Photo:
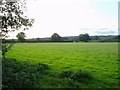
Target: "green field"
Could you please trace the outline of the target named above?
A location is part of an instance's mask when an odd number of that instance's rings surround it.
[[[43,88],[48,87],[48,88],[53,87],[73,87],[76,85],[79,87],[83,88],[86,87],[117,87],[118,83],[118,60],[119,62],[118,55],[118,43],[18,43],[13,46],[11,50],[7,53],[7,57],[10,57],[15,58],[19,61],[27,61],[31,63],[39,63],[48,64],[49,68],[50,66],[49,73],[46,75],[45,75],[42,81],[42,85],[41,85]],[[69,85],[69,81],[66,79],[62,79],[56,76],[58,76],[62,71],[66,71],[64,70],[70,70],[74,72],[81,70],[89,72],[94,78],[94,80],[87,83],[73,82],[76,84],[74,85]]]

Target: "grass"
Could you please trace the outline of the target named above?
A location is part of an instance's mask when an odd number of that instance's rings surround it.
[[[18,43],[13,46],[11,50],[7,53],[7,57],[11,58],[9,57],[15,58],[19,61],[27,61],[31,63],[39,63],[48,64],[49,68],[50,66],[49,74],[43,77],[43,84],[39,86],[43,87],[49,87],[47,88],[54,87],[82,87],[80,88],[89,87],[117,87],[118,83],[118,77],[119,79],[118,72],[118,43]],[[59,78],[57,75],[66,70],[70,70],[74,72],[78,71],[79,70],[87,71],[93,75],[94,79],[91,83],[84,83],[74,82],[73,84],[73,81],[67,79],[67,80]],[[69,85],[71,83],[74,85]]]

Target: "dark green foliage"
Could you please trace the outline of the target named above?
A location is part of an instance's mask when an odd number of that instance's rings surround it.
[[[85,71],[79,70],[79,71],[75,73],[72,77],[73,80],[76,81],[81,82],[85,82],[89,81],[93,79],[93,77],[90,73]]]
[[[61,41],[62,39],[61,35],[60,37],[59,34],[55,33],[51,36],[51,40],[56,42],[57,41]]]
[[[24,16],[23,7],[25,8],[24,4],[22,3],[25,3],[25,0],[23,0],[23,2],[20,1],[22,0],[14,0],[16,1],[12,0],[12,1],[7,0],[4,0],[0,1],[0,30],[1,28],[0,33],[0,39],[4,40],[7,38],[5,37],[9,37],[6,35],[10,32],[18,30],[23,27],[24,29],[24,30],[29,28],[27,27],[31,27],[34,21],[33,19],[28,19],[27,16]],[[8,44],[3,44],[6,42],[2,42],[4,43],[0,44],[0,46],[2,49],[2,55],[4,59],[7,51],[8,52],[13,45],[14,44],[10,42],[10,44],[6,43]]]
[[[91,39],[90,38],[89,34],[85,33],[87,34],[80,34],[79,37],[80,42],[81,41],[87,42]]]
[[[2,48],[1,47],[0,49],[2,49],[2,57],[5,58],[6,53],[9,51],[14,44],[12,43],[5,43],[1,44]]]
[[[60,75],[61,78],[68,78],[69,77],[70,78],[73,73],[70,69],[69,71],[63,71]]]
[[[95,40],[99,40],[99,36],[95,36],[94,38]]]
[[[89,81],[93,79],[93,76],[88,72],[80,70],[75,73],[74,73],[70,70],[66,71],[63,71],[60,75],[61,78],[68,78],[75,81],[81,82],[85,82]]]
[[[120,35],[116,36],[115,39],[117,39],[118,42],[120,42]]]
[[[24,26],[24,29],[26,29],[30,26],[31,27],[33,22],[35,21],[31,19],[31,20],[26,17],[28,16],[24,16],[23,8],[25,7],[24,5],[25,1],[21,2],[20,0],[16,0],[16,2],[13,1],[15,0],[13,0],[10,2],[7,0],[3,0],[2,2],[1,0],[0,9],[0,14],[1,12],[0,19],[1,23],[0,24],[1,29],[0,36],[3,40],[4,37],[5,39],[8,33],[9,32],[13,31],[18,30]]]
[[[16,37],[18,38],[18,41],[23,42],[25,41],[25,38],[26,36],[24,32],[19,32],[21,33],[18,33]]]
[[[36,88],[38,83],[39,83],[39,82],[42,77],[44,73],[45,75],[46,70],[48,69],[48,65],[42,64],[41,63],[35,64],[31,64],[27,62],[19,62],[15,59],[11,58],[7,59],[6,59],[2,61],[2,78],[3,82],[2,80],[3,89],[6,88],[12,89],[15,88]]]

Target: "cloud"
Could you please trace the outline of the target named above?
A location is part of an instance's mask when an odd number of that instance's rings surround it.
[[[82,33],[89,33],[91,35],[117,35],[118,33],[118,28],[113,26],[111,27],[107,27],[109,28],[105,27],[95,28],[94,27],[86,28],[81,28],[80,31]]]
[[[102,31],[109,30],[119,30],[115,27],[111,27],[107,28],[108,27],[104,27],[100,28],[82,28],[79,30],[89,30],[87,31],[91,30],[95,30],[94,31],[98,30]]]
[[[96,31],[97,34],[103,34],[101,35],[106,34],[117,34],[117,32],[115,31]]]

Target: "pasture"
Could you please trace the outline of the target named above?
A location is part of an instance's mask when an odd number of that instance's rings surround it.
[[[118,78],[119,80],[118,71],[118,60],[119,62],[118,55],[118,43],[91,43],[87,42],[89,43],[19,43],[15,44],[7,54],[7,57],[9,57],[15,58],[19,61],[27,61],[31,63],[40,63],[47,64],[50,68],[48,72],[49,73],[45,75],[43,79],[40,79],[43,81],[39,85],[44,88],[46,87],[50,88],[73,87],[82,87],[80,88],[88,87],[92,87],[96,88],[101,87],[118,87]],[[70,78],[63,78],[65,79],[59,78],[59,74],[64,71],[67,71],[65,70],[70,70],[74,72],[81,70],[89,72],[94,78],[92,81],[85,83],[71,81],[72,84],[70,84],[70,80],[67,80]]]

